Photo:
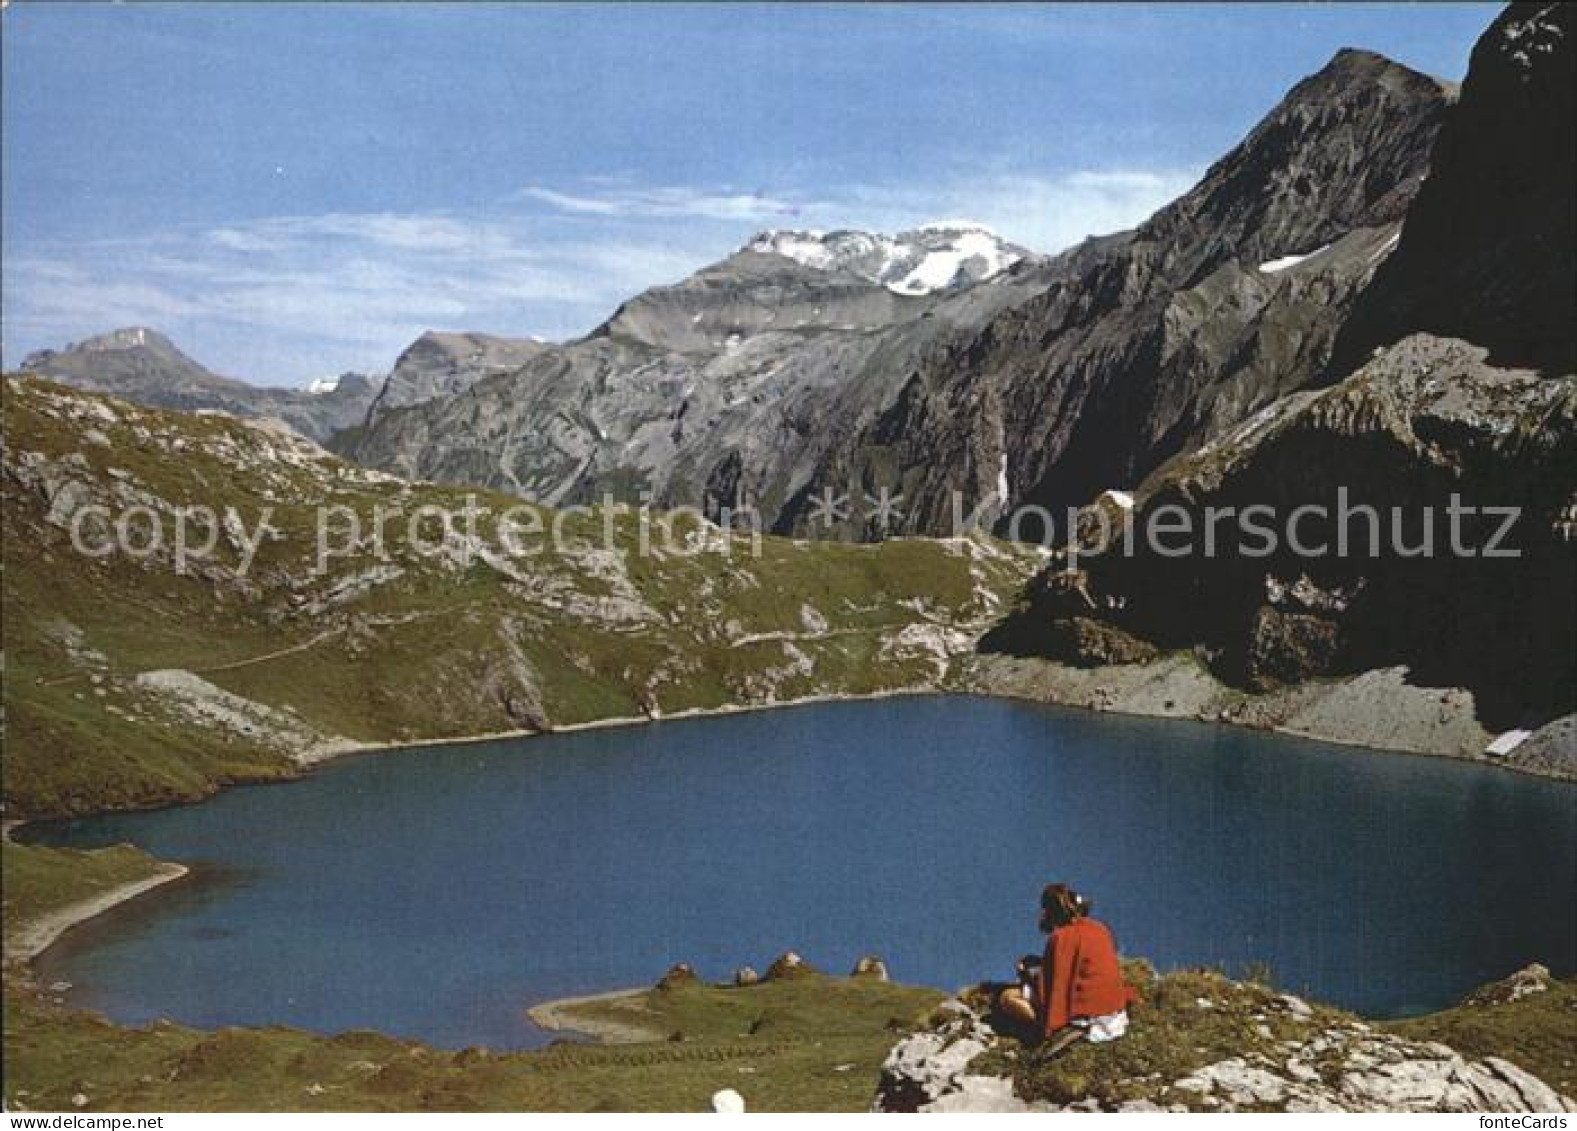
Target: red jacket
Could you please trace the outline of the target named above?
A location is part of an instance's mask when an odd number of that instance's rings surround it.
[[[1125,1009],[1137,996],[1122,977],[1112,936],[1104,923],[1082,916],[1055,930],[1049,938],[1039,977],[1039,1010],[1047,1037],[1077,1018],[1104,1016]]]

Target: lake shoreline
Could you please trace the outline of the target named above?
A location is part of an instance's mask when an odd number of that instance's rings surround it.
[[[1306,729],[1276,723],[1198,713],[1180,713],[1115,708],[1079,701],[1072,697],[1048,697],[992,687],[922,685],[865,693],[826,693],[762,703],[737,703],[647,715],[617,716],[559,725],[540,730],[524,729],[474,733],[460,736],[372,742],[337,741],[303,754],[297,762],[304,771],[336,760],[400,750],[528,739],[660,723],[711,718],[839,702],[862,702],[915,697],[979,697],[1114,717],[1187,722],[1339,746],[1360,751],[1448,760],[1498,769],[1534,779],[1577,783],[1572,774],[1523,764],[1482,754],[1439,748],[1378,744],[1339,730]]]
[[[557,735],[735,715],[839,702],[864,702],[907,697],[975,695],[980,693],[964,689],[925,685],[862,693],[832,692],[770,702],[725,704],[715,707],[688,708],[670,713],[618,716],[555,725],[542,729],[520,729],[469,734],[460,736],[371,742],[333,742],[306,752],[298,759],[304,769],[345,758],[398,750],[551,737]]]
[[[706,719],[841,702],[855,703],[904,698],[946,697],[1000,700],[1093,715],[1190,723],[1319,743],[1375,753],[1439,759],[1497,769],[1533,779],[1577,784],[1577,774],[1514,763],[1508,759],[1450,749],[1378,744],[1336,729],[1309,730],[1251,717],[1109,705],[1057,690],[1005,686],[988,681],[943,682],[864,692],[826,692],[790,699],[687,708],[670,713],[614,716],[535,729],[523,728],[434,737],[369,741],[335,737],[294,754],[294,772],[226,782],[190,796],[174,796],[140,805],[99,807],[79,812],[8,818],[4,823],[5,837],[36,824],[83,819],[123,812],[149,812],[204,802],[229,789],[300,781],[318,768],[341,760],[403,750],[524,740],[677,721]]]
[[[517,729],[456,736],[370,742],[338,740],[301,752],[296,759],[300,774],[233,784],[256,786],[301,779],[318,767],[347,758],[439,746],[459,746],[633,727],[668,721],[688,721],[842,702],[854,703],[913,697],[974,697],[1016,702],[1082,713],[1187,722],[1342,746],[1349,749],[1447,760],[1506,770],[1535,779],[1572,783],[1572,777],[1488,757],[1441,750],[1379,746],[1341,735],[1294,730],[1280,725],[1258,725],[1251,720],[1127,710],[993,687],[949,686],[934,683],[862,693],[830,692],[790,699],[689,708],[674,712],[610,717],[554,726],[546,729]],[[184,865],[166,862],[167,873],[132,883],[54,913],[22,929],[38,937],[24,946],[7,945],[6,960],[31,962],[69,929],[190,873]],[[589,1000],[622,996],[632,991],[620,991],[546,1003],[531,1010],[548,1009],[548,1016],[560,1021],[555,1010]],[[18,828],[63,818],[43,817],[6,821],[6,840]],[[174,800],[146,807],[146,811],[199,803],[214,796],[212,792],[199,797]],[[564,1023],[541,1027],[586,1032],[585,1028]],[[122,810],[106,809],[71,815],[73,819]]]
[[[32,921],[23,924],[13,937],[7,938],[4,945],[4,959],[7,964],[17,962],[34,963],[69,931],[114,909],[190,875],[192,869],[179,863],[161,861],[154,875],[116,885],[93,896],[47,913]]]
[[[635,997],[647,991],[637,987],[553,999],[527,1008],[524,1013],[532,1023],[547,1032],[574,1033],[590,1037],[594,1043],[602,1045],[645,1043],[663,1040],[664,1035],[657,1029],[607,1019],[578,1016],[575,1011],[581,1006]]]

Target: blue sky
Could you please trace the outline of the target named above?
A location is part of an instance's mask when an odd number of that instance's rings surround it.
[[[158,326],[210,368],[263,383],[292,383],[343,369],[382,370],[425,327],[564,337],[585,332],[640,288],[678,279],[770,227],[898,229],[938,218],[975,218],[1040,251],[1133,224],[1185,188],[1296,83],[1343,46],[1365,47],[1454,80],[1498,5],[976,6],[179,5],[23,3],[3,10],[3,359],[131,323]]]

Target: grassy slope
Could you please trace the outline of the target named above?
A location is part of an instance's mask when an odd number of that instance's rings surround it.
[[[853,978],[807,974],[740,989],[688,982],[576,1008],[585,1016],[629,1021],[632,1016],[669,1039],[608,1046],[564,1044],[529,1053],[445,1052],[363,1031],[330,1038],[282,1028],[202,1032],[163,1023],[133,1030],[61,1007],[34,989],[13,987],[6,1004],[7,1106],[59,1110],[80,1094],[90,1110],[705,1110],[714,1091],[734,1087],[753,1110],[862,1111],[869,1106],[881,1062],[898,1035],[919,1025],[943,995],[936,991]],[[1052,1060],[1006,1045],[974,1066],[977,1071],[1013,1074],[1023,1097],[1065,1103],[1096,1096],[1109,1104],[1147,1094],[1155,1079],[1175,1079],[1201,1066],[1295,1040],[1352,1017],[1317,1005],[1303,1018],[1277,1008],[1275,991],[1203,971],[1179,971],[1155,979],[1140,962],[1129,973],[1148,988],[1128,1036],[1112,1045],[1078,1045]],[[1471,1056],[1503,1056],[1571,1094],[1577,1033],[1577,982],[1567,980],[1512,1004],[1464,1007],[1384,1026],[1408,1038],[1443,1041]],[[1189,1104],[1198,1097],[1177,1090],[1162,1099]]]
[[[862,1110],[870,1103],[879,1064],[898,1031],[915,1023],[942,996],[938,992],[860,979],[807,976],[740,989],[694,985],[646,991],[638,1002],[655,1023],[683,1039],[621,1046],[562,1045],[527,1053],[444,1052],[370,1033],[323,1037],[285,1029],[197,1031],[164,1023],[133,1030],[57,1007],[35,995],[11,994],[6,1006],[6,1105],[41,1110],[71,1110],[73,1095],[86,1096],[85,1110],[707,1110],[712,1093],[730,1087],[743,1094],[752,1110]]]
[[[149,410],[39,382],[7,380],[5,392],[4,564],[5,702],[9,724],[3,791],[11,815],[72,813],[196,798],[226,783],[293,773],[292,751],[192,717],[135,680],[140,671],[182,668],[249,700],[289,712],[311,732],[366,742],[398,741],[561,725],[608,717],[937,685],[946,670],[915,632],[977,632],[1022,581],[1033,562],[994,546],[903,539],[875,547],[765,539],[757,558],[740,542],[730,554],[640,556],[636,515],[614,515],[616,553],[598,552],[605,516],[596,512],[567,520],[574,544],[505,567],[422,558],[404,541],[404,522],[390,523],[385,563],[399,574],[357,587],[355,578],[380,564],[369,546],[314,575],[315,503],[353,508],[370,532],[375,507],[463,506],[467,492],[381,478],[232,420]],[[264,542],[248,575],[236,577],[239,552],[224,542],[204,576],[178,576],[167,552],[142,564],[119,554],[92,561],[70,548],[61,517],[48,514],[63,487],[96,503],[234,507],[250,530],[268,506],[280,537]],[[476,503],[500,513],[520,500],[477,491]],[[496,544],[496,523],[484,518],[480,533]],[[246,662],[300,644],[302,650]]]
[[[1438,1041],[1471,1056],[1498,1056],[1521,1066],[1568,1096],[1577,1096],[1577,978],[1551,981],[1549,989],[1512,1002],[1466,1005],[1434,1014],[1390,1023],[1386,1027],[1411,1040]]]

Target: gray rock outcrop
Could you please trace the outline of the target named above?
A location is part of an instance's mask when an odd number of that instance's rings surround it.
[[[402,352],[368,410],[369,421],[391,409],[418,404],[459,393],[485,377],[514,370],[549,348],[548,344],[536,339],[514,339],[473,332],[426,331]]]
[[[1498,1057],[1467,1058],[1441,1043],[1409,1041],[1353,1019],[1337,1019],[1318,1014],[1297,998],[1285,997],[1279,1007],[1283,1024],[1306,1030],[1298,1039],[1269,1043],[1256,1050],[1211,1061],[1172,1079],[1160,1073],[1113,1081],[1100,1093],[1064,1104],[1021,1097],[1010,1067],[1021,1054],[1013,1051],[1006,1059],[989,1055],[1005,1051],[997,1032],[961,1001],[946,1002],[931,1025],[897,1043],[883,1064],[873,1110],[883,1112],[1213,1111],[1356,1112],[1574,1112],[1577,1104],[1520,1067]],[[1117,1101],[1100,1098],[1114,1093],[1126,1097]],[[1201,1010],[1212,1004],[1202,997]]]

